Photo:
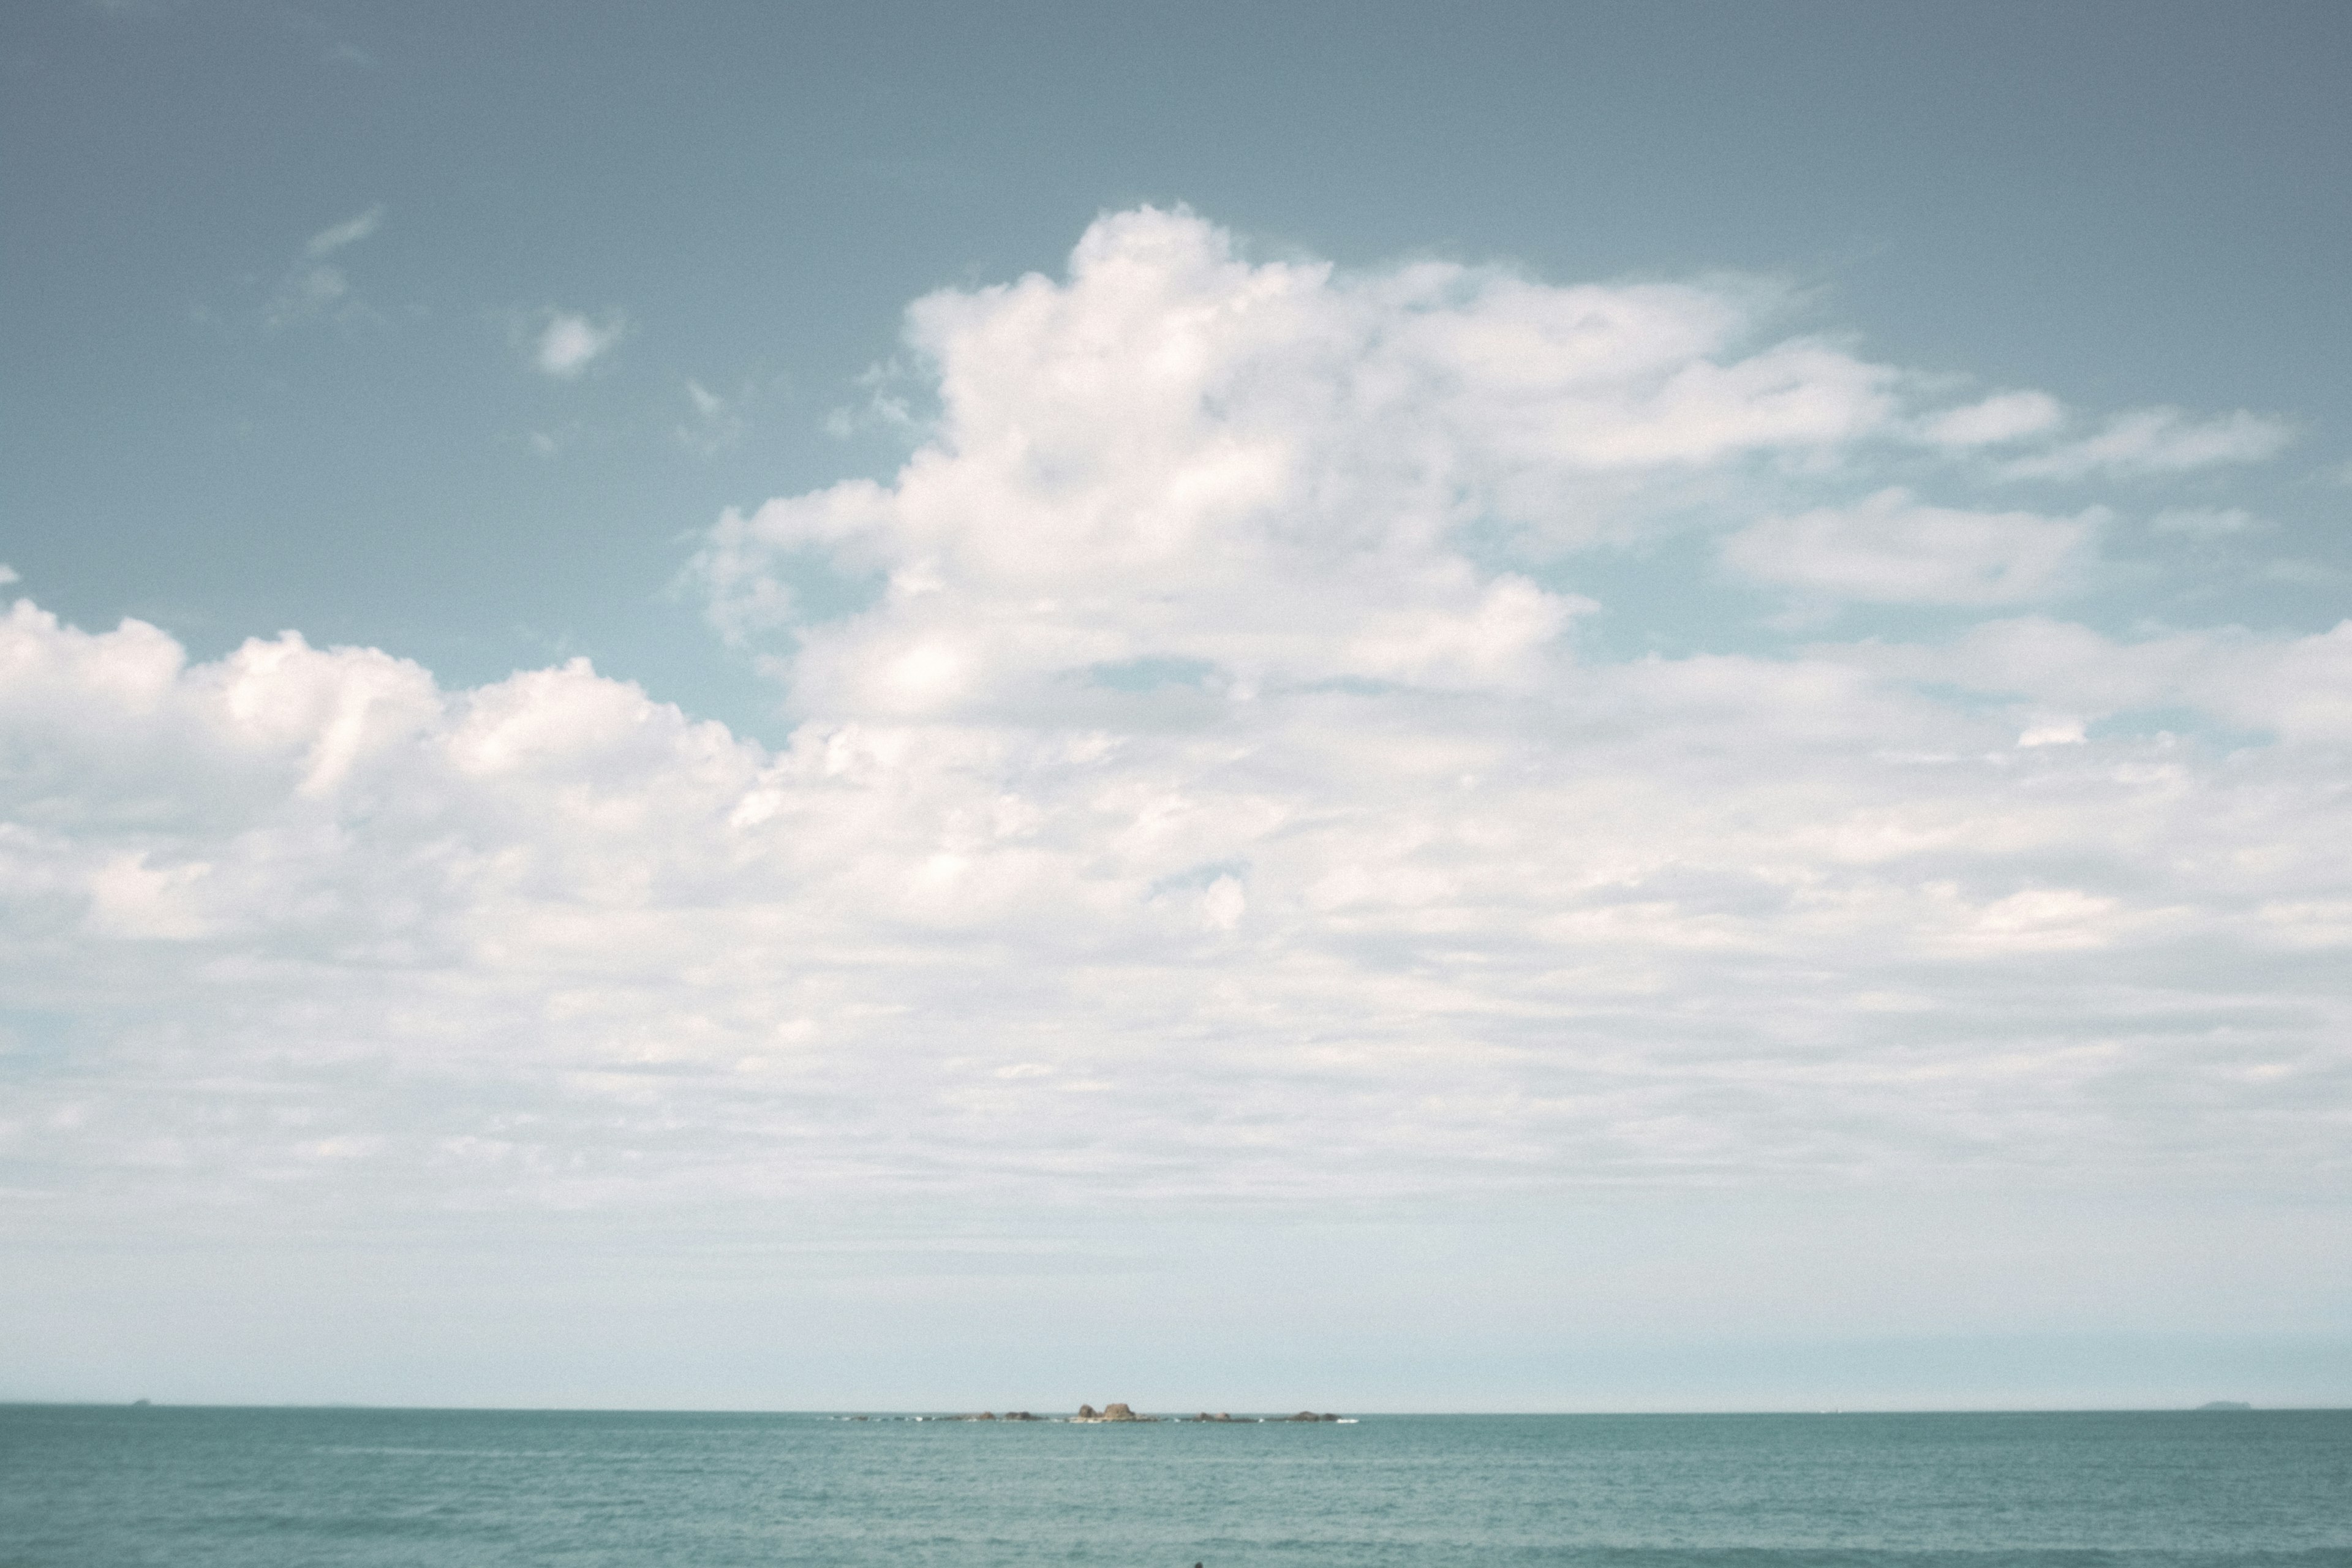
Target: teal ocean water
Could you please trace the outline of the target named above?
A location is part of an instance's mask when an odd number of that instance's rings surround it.
[[[14,1568],[311,1568],[316,1565],[561,1564],[574,1568],[821,1564],[835,1568],[1065,1563],[1161,1568],[1317,1565],[1710,1564],[2352,1564],[2352,1412],[1675,1416],[1366,1416],[1352,1425],[1024,1425],[845,1420],[811,1415],[0,1406],[0,1563]]]

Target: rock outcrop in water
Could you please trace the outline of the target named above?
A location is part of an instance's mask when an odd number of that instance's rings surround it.
[[[884,1417],[900,1420],[973,1422],[1031,1422],[1060,1420],[1079,1424],[1153,1423],[1168,1420],[1192,1424],[1323,1423],[1341,1421],[1338,1415],[1303,1410],[1289,1416],[1234,1416],[1229,1413],[1202,1412],[1192,1417],[1161,1417],[1136,1413],[1128,1403],[1112,1401],[1099,1410],[1090,1405],[1080,1405],[1076,1415],[1068,1417],[1042,1417],[1027,1411],[1008,1411],[1000,1415],[992,1412],[951,1415]],[[870,1418],[857,1415],[847,1419],[862,1421]]]

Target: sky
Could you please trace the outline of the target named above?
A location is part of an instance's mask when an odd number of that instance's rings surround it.
[[[47,0],[0,25],[0,1398],[773,1408],[1782,1409],[2352,1403],[2352,18],[2338,5],[357,5]]]

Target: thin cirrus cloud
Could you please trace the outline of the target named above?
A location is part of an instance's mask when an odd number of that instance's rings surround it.
[[[315,233],[305,242],[299,260],[288,271],[262,311],[265,323],[275,330],[329,321],[346,325],[374,316],[357,297],[344,266],[328,259],[373,236],[383,225],[387,210],[380,202],[346,220]]]
[[[747,426],[742,409],[750,395],[748,390],[731,398],[711,391],[696,379],[688,379],[685,389],[692,414],[674,426],[674,435],[681,446],[704,457],[713,456],[740,441]]]
[[[1139,210],[1091,226],[1064,275],[931,295],[908,319],[939,419],[898,475],[784,497],[713,525],[690,572],[719,628],[776,672],[797,724],[768,747],[573,662],[461,690],[386,651],[259,638],[208,662],[141,622],[91,633],[21,600],[0,624],[5,974],[12,994],[94,1041],[68,1071],[29,1075],[6,1114],[10,1160],[60,1226],[111,1192],[190,1215],[293,1226],[338,1204],[677,1214],[856,1198],[994,1205],[1358,1205],[1544,1192],[1911,1179],[2117,1186],[2172,1179],[2302,1193],[2339,1148],[2351,881],[2352,626],[2296,637],[2215,629],[2136,639],[2010,608],[2090,570],[2098,515],[1978,510],[1856,477],[1917,456],[1912,377],[1811,338],[1774,341],[1722,293],[1677,286],[1552,287],[1496,268],[1260,263],[1192,214]],[[1740,571],[1806,590],[1984,612],[1940,637],[1610,658],[1582,631],[1625,608],[1579,591],[1579,560],[1696,529]]]
[[[312,236],[305,247],[305,256],[314,261],[373,236],[383,221],[386,208],[379,203],[342,223],[332,226]]]

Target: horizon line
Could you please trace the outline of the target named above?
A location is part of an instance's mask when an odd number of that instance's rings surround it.
[[[0,1396],[0,1408],[142,1409],[538,1415],[637,1415],[935,1418],[977,1417],[974,1412],[954,1407],[890,1407],[879,1405],[822,1407],[564,1405],[465,1405],[327,1401],[302,1402],[47,1399]],[[2258,1405],[2244,1401],[2217,1400],[2198,1405],[1889,1405],[1547,1409],[1333,1409],[1332,1414],[1393,1418],[1430,1417],[1544,1418],[1660,1416],[1739,1416],[2202,1414],[2352,1414],[2352,1405]],[[1247,1410],[1244,1415],[1287,1421],[1295,1411]],[[1075,1410],[1037,1416],[1040,1425],[1076,1414]],[[1158,1424],[1201,1424],[1188,1415]],[[1165,1411],[1198,1411],[1200,1405],[1164,1406]]]

